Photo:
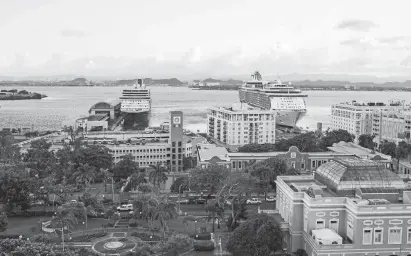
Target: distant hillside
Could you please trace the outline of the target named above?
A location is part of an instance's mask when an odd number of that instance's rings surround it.
[[[224,80],[220,80],[209,78],[206,79],[201,82],[208,83],[224,82],[222,81]]]
[[[176,78],[172,78],[170,79],[154,79],[152,80],[152,84],[164,84],[172,86],[180,86],[184,84],[184,83],[179,80]]]
[[[144,84],[147,85],[166,84],[166,85],[175,86],[179,86],[185,84],[176,78],[166,79],[159,79],[145,78],[144,80]],[[137,79],[132,79],[130,80],[120,80],[116,81],[116,84],[119,85],[130,85],[135,84],[137,83]]]
[[[292,84],[296,86],[307,87],[342,87],[348,85],[355,86],[359,88],[411,88],[411,81],[409,80],[408,80],[404,82],[387,82],[383,83],[365,82],[360,82],[338,81],[328,81],[318,80],[316,81],[305,80],[301,81],[292,81]]]

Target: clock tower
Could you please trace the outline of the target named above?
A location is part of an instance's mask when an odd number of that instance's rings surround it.
[[[171,119],[169,133],[170,131],[171,153],[171,172],[179,172],[183,170],[183,157],[185,148],[183,144],[183,113],[180,111],[171,111]]]

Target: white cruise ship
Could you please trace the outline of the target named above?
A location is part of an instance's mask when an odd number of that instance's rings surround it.
[[[134,129],[143,130],[148,127],[151,113],[151,97],[150,90],[146,88],[143,82],[143,79],[137,79],[137,84],[132,88],[123,89],[122,94],[120,98],[121,102],[121,112],[128,114],[124,119],[123,126],[126,130],[130,129]]]
[[[280,126],[294,128],[298,122],[307,112],[305,98],[307,95],[302,93],[301,90],[295,88],[290,85],[283,84],[280,80],[270,81],[266,81],[262,80],[262,77],[257,70],[252,76],[253,79],[244,83],[242,87],[239,88],[239,92],[240,102],[245,103],[251,106],[261,108],[261,109],[278,111],[276,124]]]

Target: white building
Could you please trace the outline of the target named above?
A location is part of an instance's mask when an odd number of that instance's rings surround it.
[[[208,109],[208,135],[223,143],[231,146],[242,145],[252,143],[262,144],[265,143],[275,143],[276,112],[269,110],[260,110],[247,107],[248,108],[229,108],[220,107]]]
[[[376,136],[374,141],[380,142],[386,140],[391,141],[397,143],[404,140],[408,140],[410,136],[411,128],[411,112],[404,110],[393,110],[389,111],[373,111],[372,129],[372,133]]]
[[[356,135],[356,140],[362,134],[373,134],[372,124],[373,120],[373,115],[374,111],[379,110],[383,111],[394,110],[400,110],[405,108],[404,102],[391,102],[387,104],[380,102],[372,102],[362,103],[354,101],[350,102],[342,103],[332,105],[332,112],[331,129],[341,129],[346,130],[352,134]]]

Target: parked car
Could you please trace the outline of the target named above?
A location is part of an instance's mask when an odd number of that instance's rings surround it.
[[[196,199],[196,203],[199,204],[205,204],[207,200],[205,198],[199,197],[201,198]]]
[[[232,202],[230,200],[226,200],[225,203],[227,205],[231,206]]]
[[[267,202],[275,202],[276,200],[276,198],[272,196],[268,197],[266,199]]]
[[[124,204],[118,207],[117,208],[118,211],[132,211],[133,209],[133,205],[131,204]]]
[[[261,204],[261,200],[257,198],[250,198],[252,199],[247,199],[246,202],[246,204]]]
[[[189,202],[189,200],[187,199],[180,199],[176,201],[177,203],[184,204],[188,204]]]

